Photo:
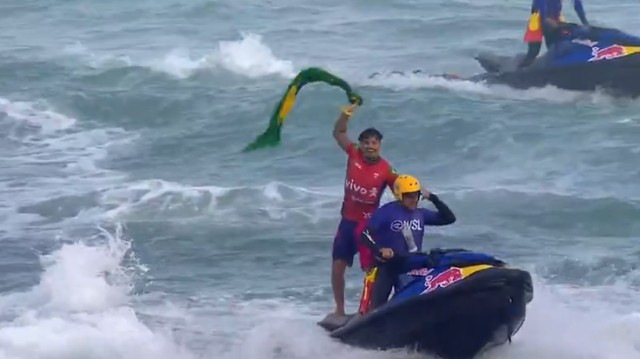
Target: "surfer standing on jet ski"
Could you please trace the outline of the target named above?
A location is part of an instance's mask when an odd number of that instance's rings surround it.
[[[344,107],[334,126],[333,135],[340,148],[347,153],[347,165],[344,189],[344,197],[341,210],[341,220],[334,238],[332,253],[332,263],[331,280],[336,308],[333,314],[340,317],[345,317],[344,294],[346,268],[352,266],[354,256],[358,252],[356,231],[360,223],[368,218],[379,205],[382,193],[387,185],[391,188],[397,176],[392,166],[380,156],[380,143],[383,136],[376,128],[368,128],[361,132],[358,138],[358,144],[353,143],[346,134],[348,121],[358,104],[352,104]]]
[[[528,51],[518,68],[522,68],[530,65],[536,58],[540,52],[542,43],[543,36],[547,50],[563,35],[559,32],[562,30],[560,26],[564,19],[562,15],[562,0],[533,0],[531,9],[531,13],[525,34],[524,40],[528,45]],[[589,24],[586,18],[585,12],[581,0],[573,0],[575,10],[583,25],[588,26]]]
[[[347,122],[357,108],[358,104],[351,104],[343,107],[340,115],[334,125],[333,136],[340,148],[347,153],[347,165],[344,189],[344,196],[341,211],[341,219],[333,241],[331,280],[335,304],[335,311],[326,317],[330,320],[344,321],[348,319],[345,312],[344,293],[346,268],[352,266],[355,254],[359,252],[361,267],[364,271],[368,265],[367,261],[370,256],[367,248],[360,244],[358,239],[366,221],[371,217],[371,213],[379,207],[383,192],[388,185],[391,190],[397,177],[397,173],[391,165],[380,156],[380,147],[383,136],[376,128],[367,128],[359,134],[358,143],[352,143],[347,134]]]
[[[442,226],[451,224],[456,221],[456,217],[449,207],[434,194],[421,187],[419,181],[414,177],[406,175],[400,175],[393,184],[393,193],[397,200],[383,205],[373,213],[360,237],[361,242],[370,249],[378,261],[376,274],[371,291],[369,310],[386,303],[397,275],[404,271],[421,268],[425,266],[426,257],[412,257],[407,255],[416,252],[421,252],[425,225]],[[425,197],[436,206],[437,212],[424,208],[418,208],[418,202],[421,196]]]
[[[383,136],[376,128],[367,128],[359,134],[358,144],[353,143],[346,134],[348,121],[359,105],[351,104],[344,107],[334,126],[333,135],[339,147],[347,153],[347,165],[344,189],[344,197],[341,210],[341,219],[333,243],[331,281],[336,307],[333,315],[346,319],[344,300],[344,280],[346,268],[352,266],[354,255],[360,251],[361,268],[364,270],[368,253],[365,246],[359,245],[358,238],[366,220],[371,217],[371,213],[379,207],[383,192],[387,186],[391,189],[396,181],[397,174],[393,167],[384,159],[380,155],[380,147]]]

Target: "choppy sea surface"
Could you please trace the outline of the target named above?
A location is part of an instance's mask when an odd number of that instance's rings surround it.
[[[640,185],[640,102],[602,94],[570,92],[551,87],[526,91],[430,78],[427,74],[449,72],[470,75],[481,70],[472,56],[480,51],[525,52],[522,38],[530,4],[525,1],[468,0],[440,1],[254,1],[67,1],[3,0],[0,4],[0,294],[0,359],[65,358],[145,358],[286,359],[331,357],[345,359],[414,357],[406,352],[373,352],[352,348],[330,340],[316,322],[333,307],[329,277],[331,245],[338,221],[346,159],[330,137],[333,123],[346,99],[339,89],[315,84],[305,86],[286,122],[280,147],[243,154],[242,148],[266,128],[271,111],[296,73],[307,66],[320,66],[347,80],[366,100],[349,124],[351,138],[372,125],[384,132],[383,155],[398,169],[418,176],[453,209],[459,219],[454,225],[426,230],[425,246],[462,247],[492,253],[534,274],[535,294],[526,322],[512,343],[487,353],[486,358],[624,359],[640,357]],[[639,34],[638,2],[593,0],[584,3],[589,21]],[[349,310],[356,310],[362,275],[356,267],[348,272],[347,299]],[[408,76],[369,74],[394,70],[409,72]],[[568,1],[566,17],[577,19]]]

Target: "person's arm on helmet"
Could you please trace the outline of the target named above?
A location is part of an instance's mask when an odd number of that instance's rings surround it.
[[[340,115],[335,123],[333,132],[333,136],[339,146],[343,151],[348,152],[348,149],[351,142],[347,134],[347,123],[351,116],[353,111],[357,108],[357,104],[351,104],[342,108]]]
[[[456,218],[454,214],[448,206],[443,202],[433,193],[429,193],[428,200],[433,203],[437,210],[437,212],[435,212],[425,208],[422,208],[424,219],[424,224],[426,225],[439,226],[451,224],[455,222]]]
[[[583,25],[589,25],[588,21],[587,21],[585,12],[583,6],[583,5],[581,0],[574,0],[574,8],[580,19]]]

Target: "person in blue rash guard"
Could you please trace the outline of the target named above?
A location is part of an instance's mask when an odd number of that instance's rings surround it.
[[[533,62],[540,52],[542,43],[542,37],[544,37],[545,43],[547,50],[563,36],[561,25],[563,21],[562,10],[562,0],[533,0],[531,8],[531,15],[524,39],[528,44],[528,51],[524,58],[519,65],[519,69],[528,66]],[[589,26],[581,0],[573,0],[574,8],[583,25]]]
[[[377,272],[371,290],[371,299],[367,310],[372,310],[386,302],[396,279],[399,274],[424,267],[427,262],[427,256],[412,256],[408,254],[422,251],[424,229],[425,225],[442,226],[454,223],[456,219],[454,214],[445,203],[440,200],[436,195],[424,189],[422,193],[419,181],[414,177],[400,174],[394,183],[393,192],[397,200],[385,204],[374,211],[360,237],[361,243],[368,247],[377,260]],[[438,212],[423,208],[418,208],[418,202],[423,194],[429,201],[433,203]]]

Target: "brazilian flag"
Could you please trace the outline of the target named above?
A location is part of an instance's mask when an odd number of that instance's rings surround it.
[[[245,152],[269,146],[276,146],[280,142],[282,126],[287,115],[291,109],[298,93],[306,84],[316,82],[323,82],[332,86],[337,86],[344,90],[350,103],[357,103],[361,105],[363,101],[361,97],[356,93],[346,81],[320,68],[313,67],[301,70],[290,83],[284,95],[277,105],[273,112],[267,129],[245,148]]]

